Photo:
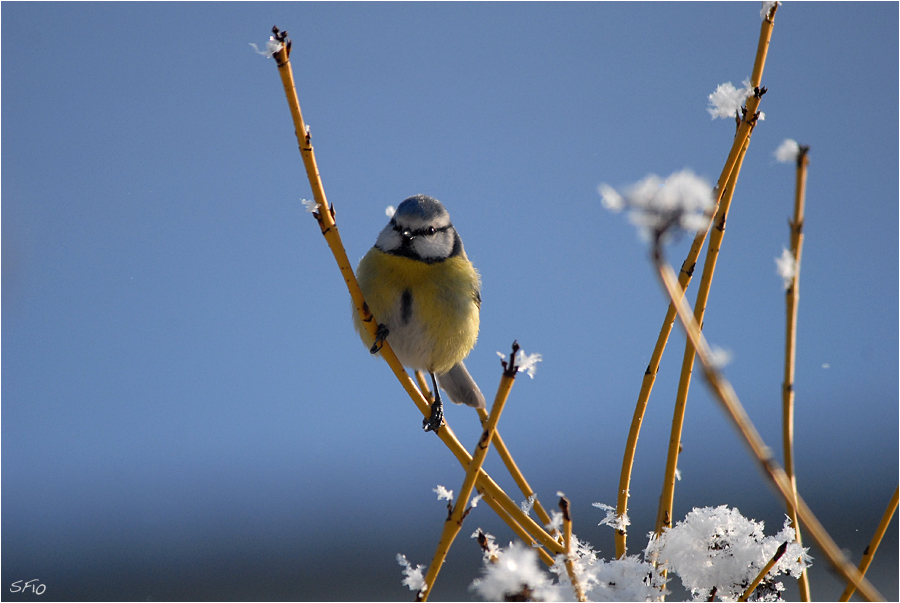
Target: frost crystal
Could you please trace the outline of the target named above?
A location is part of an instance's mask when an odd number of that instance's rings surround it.
[[[798,143],[792,139],[785,139],[781,144],[774,152],[776,160],[782,163],[791,163],[796,161],[800,151]]]
[[[598,191],[601,196],[601,202],[605,208],[615,212],[619,212],[626,207],[626,201],[615,189],[608,185],[604,184],[600,184],[598,187]]]
[[[750,597],[751,601],[779,600],[784,587],[774,579],[782,573],[797,578],[811,562],[806,550],[796,543],[794,531],[788,518],[781,532],[774,536],[765,537],[763,523],[744,518],[737,510],[722,507],[695,509],[673,528],[666,530],[658,540],[652,533],[643,560],[638,556],[609,560],[599,559],[591,546],[573,535],[571,551],[555,556],[551,578],[541,571],[536,553],[520,541],[504,549],[497,549],[492,537],[478,530],[471,536],[478,539],[485,552],[482,576],[469,587],[486,600],[529,600],[540,601],[573,600],[575,595],[566,563],[571,563],[574,576],[581,590],[590,600],[611,601],[654,601],[667,594],[663,569],[678,574],[695,601],[708,601],[711,594],[722,600],[736,600],[783,544],[787,542],[786,551]],[[615,508],[595,502],[597,508],[607,511],[607,519],[600,523],[615,526]],[[553,512],[554,523],[561,522],[562,513]],[[654,567],[654,560],[659,560],[659,567]]]
[[[582,591],[590,600],[609,601],[653,601],[668,593],[661,575],[652,565],[635,556],[607,561],[597,557],[591,546],[573,536],[571,554],[557,555],[551,568],[552,578],[540,571],[536,553],[521,543],[512,544],[506,549],[498,549],[492,558],[486,552],[481,578],[475,580],[470,588],[487,600],[529,600],[540,601],[575,600],[574,590],[565,563],[570,560],[576,578]],[[484,539],[489,545],[493,543],[493,538],[484,534]],[[479,529],[472,537],[479,538],[483,535]]]
[[[707,109],[713,119],[718,118],[726,119],[735,117],[740,115],[740,110],[746,99],[754,93],[753,89],[749,86],[749,79],[743,82],[744,87],[739,89],[734,86],[731,82],[727,82],[718,86],[714,92],[708,96],[709,105]]]
[[[274,54],[281,50],[283,46],[282,42],[276,40],[274,36],[271,36],[267,42],[265,51],[261,51],[255,43],[248,43],[253,47],[255,52],[267,58],[272,58]]]
[[[536,371],[536,363],[542,361],[542,355],[539,353],[535,353],[526,355],[523,350],[520,349],[517,353],[515,359],[515,363],[517,367],[517,372],[523,372],[533,379]],[[507,357],[501,352],[497,351],[498,356],[505,362]]]
[[[618,531],[625,531],[626,527],[630,524],[630,520],[627,515],[628,514],[617,515],[615,507],[601,503],[596,502],[591,505],[598,508],[606,512],[606,517],[600,521],[598,525],[607,525]]]
[[[732,361],[732,352],[715,345],[710,346],[710,357],[709,359],[714,369],[721,370]]]
[[[644,238],[651,239],[654,234],[666,231],[671,226],[676,226],[689,231],[696,231],[707,226],[709,219],[709,213],[715,205],[711,187],[707,181],[694,175],[689,169],[672,174],[664,180],[653,174],[626,189],[621,195],[608,185],[602,184],[598,187],[604,206],[616,211],[627,206],[631,208],[629,219],[638,226]]]
[[[576,579],[585,594],[590,596],[590,600],[607,601],[652,601],[667,593],[664,589],[664,581],[651,564],[640,560],[639,556],[633,556],[610,560],[599,559],[589,545],[573,537],[573,553],[570,557]],[[551,570],[558,576],[558,582],[566,588],[567,601],[575,597],[565,563],[566,559],[564,555],[558,555]]]
[[[760,13],[760,19],[766,19],[769,12],[775,5],[781,5],[781,2],[776,0],[771,1],[762,1],[762,7]]]
[[[531,494],[527,500],[523,502],[519,505],[521,509],[526,515],[530,514],[536,499],[536,494]],[[503,357],[502,353],[500,357]]]
[[[554,530],[561,531],[563,523],[563,514],[559,511],[552,510],[550,513],[551,518],[551,522],[545,526],[550,531]]]
[[[409,587],[410,590],[414,591],[421,592],[426,585],[425,584],[422,565],[418,565],[414,568],[404,555],[397,554],[397,562],[404,567],[403,572],[404,578],[402,584]]]
[[[436,489],[431,490],[436,493],[439,500],[444,500],[453,501],[453,491],[446,489],[443,485],[437,485]]]
[[[483,532],[481,528],[478,528],[470,537],[478,540],[480,546],[482,547],[484,556],[482,560],[486,563],[494,563],[497,561],[500,550],[495,541],[495,537],[489,533]]]
[[[783,585],[773,579],[784,572],[796,578],[809,565],[810,559],[805,549],[796,543],[794,531],[786,521],[783,531],[775,536],[765,537],[764,524],[743,517],[738,510],[721,507],[695,509],[674,527],[665,531],[658,539],[652,538],[645,552],[647,558],[656,558],[670,571],[679,575],[685,588],[690,591],[695,601],[707,600],[715,587],[717,597],[723,600],[733,600],[740,596],[749,584],[772,557],[782,543],[789,542],[786,552],[753,594],[756,600],[777,600]]]
[[[533,380],[536,369],[536,363],[542,361],[542,355],[538,353],[535,353],[527,355],[522,351],[520,350],[517,355],[516,361],[519,372],[525,372]]]
[[[303,199],[300,201],[304,204],[306,211],[311,213],[316,211],[316,210],[320,205],[316,201],[312,200]]]
[[[663,586],[663,580],[651,564],[641,560],[637,555],[611,560],[600,560],[593,569],[592,575],[594,584],[589,593],[594,601],[656,601],[662,595],[669,594]]]
[[[784,248],[781,256],[775,258],[776,268],[778,274],[783,280],[783,285],[785,290],[789,289],[792,283],[796,273],[796,263],[792,252],[786,248]]]
[[[386,207],[385,212],[386,216],[389,218],[393,217],[395,210],[394,206],[390,205]]]
[[[494,563],[485,563],[482,569],[482,576],[474,581],[470,588],[486,600],[496,601],[511,600],[525,600],[556,601],[560,600],[560,587],[554,584],[549,576],[540,569],[537,552],[520,542],[512,543],[508,548],[500,550]]]

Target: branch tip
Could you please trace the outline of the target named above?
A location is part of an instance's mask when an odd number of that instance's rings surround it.
[[[571,521],[569,510],[570,508],[570,504],[567,498],[563,496],[564,497],[560,497],[559,506],[563,514],[564,521]]]
[[[514,379],[519,368],[516,364],[516,356],[521,347],[519,345],[515,339],[512,345],[512,352],[509,361],[501,359],[502,366],[504,367],[503,375]]]

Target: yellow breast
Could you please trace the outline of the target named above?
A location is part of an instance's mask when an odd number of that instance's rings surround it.
[[[480,280],[477,271],[463,254],[439,262],[427,263],[383,252],[373,247],[361,261],[357,269],[357,278],[369,308],[379,323],[385,325],[389,331],[387,340],[402,363],[408,367],[442,374],[467,356],[476,343],[479,328]],[[370,347],[373,342],[354,309],[354,324],[364,343]]]

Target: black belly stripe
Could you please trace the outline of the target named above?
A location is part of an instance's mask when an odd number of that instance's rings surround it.
[[[402,294],[401,301],[401,320],[404,325],[410,321],[412,314],[412,295],[410,289],[405,289]]]

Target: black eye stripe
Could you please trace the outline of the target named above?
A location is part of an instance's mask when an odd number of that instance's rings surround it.
[[[414,231],[410,231],[411,236],[425,236],[447,231],[452,227],[449,224],[445,226],[438,228],[430,226]],[[392,227],[392,229],[398,232],[402,232],[404,229],[392,218],[390,223]]]
[[[443,227],[437,228],[430,226],[415,232],[415,234],[426,235],[431,235],[449,230],[450,225],[448,225]]]

